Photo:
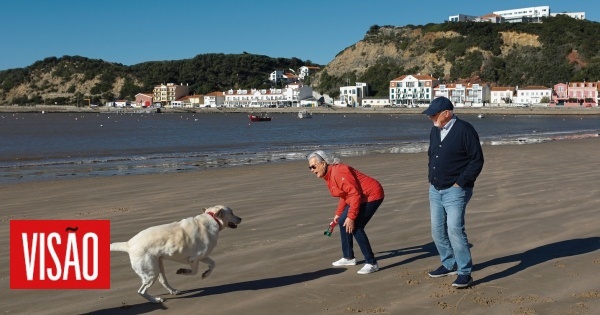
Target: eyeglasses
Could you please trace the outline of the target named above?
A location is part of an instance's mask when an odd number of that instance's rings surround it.
[[[317,168],[317,164],[319,163],[312,165],[308,167],[310,169],[308,170],[313,170]]]

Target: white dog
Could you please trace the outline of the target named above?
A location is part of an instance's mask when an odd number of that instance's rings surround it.
[[[184,219],[180,221],[148,228],[140,232],[128,241],[112,243],[110,247],[110,251],[122,251],[128,253],[133,270],[141,277],[142,285],[137,292],[152,303],[161,303],[163,299],[151,296],[147,292],[157,279],[173,296],[180,293],[169,285],[165,276],[163,264],[163,259],[172,260],[184,264],[190,265],[191,269],[180,268],[176,273],[186,275],[196,275],[198,271],[198,265],[200,261],[208,265],[208,269],[202,274],[202,278],[207,278],[215,267],[215,262],[208,257],[217,244],[218,233],[226,227],[235,228],[241,223],[242,219],[234,215],[231,209],[225,206],[219,205],[204,210],[204,213],[197,216]]]

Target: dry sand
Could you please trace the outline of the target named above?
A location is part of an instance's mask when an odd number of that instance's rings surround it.
[[[600,138],[588,138],[518,146],[484,147],[486,162],[467,210],[467,232],[472,245],[475,284],[469,289],[457,290],[449,286],[455,277],[429,279],[426,272],[440,265],[429,229],[425,154],[382,154],[344,159],[348,163],[380,180],[386,190],[386,199],[366,229],[382,269],[371,275],[357,275],[360,265],[347,268],[333,268],[330,263],[341,257],[338,229],[331,238],[323,235],[337,203],[328,193],[323,181],[308,172],[306,162],[291,162],[165,175],[123,176],[30,183],[0,186],[0,281],[0,310],[5,314],[329,314],[597,314],[600,309],[600,182],[598,178],[600,163]],[[125,241],[144,228],[196,215],[203,206],[227,204],[244,220],[237,230],[227,229],[220,233],[219,244],[211,256],[218,266],[209,278],[179,276],[174,273],[181,265],[167,261],[165,265],[171,285],[185,293],[171,297],[158,282],[148,292],[167,299],[163,304],[151,304],[137,294],[141,282],[130,266],[127,254],[118,252],[111,253],[111,290],[9,290],[9,219],[111,219],[111,241]],[[359,262],[363,258],[356,246]]]

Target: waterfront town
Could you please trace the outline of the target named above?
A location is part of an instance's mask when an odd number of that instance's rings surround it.
[[[599,82],[560,82],[551,87],[535,86],[493,87],[487,83],[461,83],[441,84],[439,80],[428,75],[416,74],[403,75],[390,81],[389,97],[369,97],[368,83],[358,82],[354,85],[340,87],[340,96],[335,100],[319,94],[306,85],[296,76],[285,73],[277,80],[291,80],[284,88],[258,89],[242,89],[212,92],[205,95],[188,95],[190,89],[184,84],[167,83],[156,86],[152,92],[137,94],[134,102],[124,101],[111,102],[106,106],[125,107],[139,107],[160,106],[170,108],[194,108],[198,107],[235,108],[304,107],[317,107],[326,104],[339,107],[381,108],[386,107],[414,107],[425,106],[437,97],[443,96],[449,98],[458,107],[508,106],[521,107],[536,106],[561,107],[597,107],[599,102]],[[279,71],[275,71],[270,76],[275,76]]]

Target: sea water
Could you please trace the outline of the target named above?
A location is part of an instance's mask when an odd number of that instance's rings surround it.
[[[296,113],[273,113],[271,122],[250,122],[246,114],[240,113],[197,114],[192,113],[180,114],[170,113],[154,114],[64,113],[1,113],[0,118],[0,184],[49,179],[137,174],[182,172],[209,168],[280,162],[304,159],[307,154],[317,149],[328,150],[342,157],[382,153],[408,154],[426,151],[432,122],[424,115],[384,114],[315,114],[312,119],[298,119]],[[600,130],[600,115],[487,115],[483,120],[474,115],[463,115],[459,113],[459,117],[473,124],[478,132],[483,145],[518,145],[542,142],[573,135],[597,135]]]

